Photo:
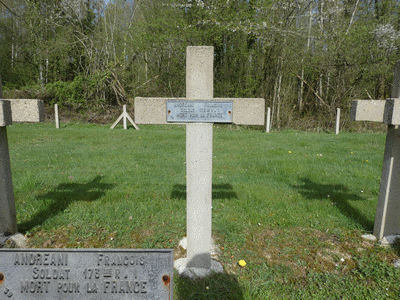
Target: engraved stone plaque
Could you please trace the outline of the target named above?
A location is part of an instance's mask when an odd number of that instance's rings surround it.
[[[195,100],[167,100],[167,122],[196,123],[232,123],[233,117],[233,101],[217,101]]]
[[[117,300],[130,299],[173,299],[173,249],[134,250],[130,249],[0,249],[0,299],[31,300],[37,299],[100,300],[113,299]]]

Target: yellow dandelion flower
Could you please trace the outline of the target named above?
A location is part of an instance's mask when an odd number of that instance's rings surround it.
[[[240,260],[239,262],[239,266],[243,267],[247,265],[246,264],[245,260]]]

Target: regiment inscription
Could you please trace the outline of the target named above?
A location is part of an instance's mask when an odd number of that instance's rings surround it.
[[[189,123],[187,122],[206,123],[232,123],[233,117],[232,113],[233,111],[233,101],[217,101],[195,100],[168,100],[166,105],[167,109],[167,122],[182,122]]]
[[[37,299],[66,299],[70,300],[87,299],[105,300],[112,299],[118,300],[127,299],[173,299],[173,249],[136,250],[126,249],[0,249],[0,299],[32,300]]]

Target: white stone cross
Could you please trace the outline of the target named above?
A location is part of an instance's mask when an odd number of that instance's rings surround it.
[[[367,121],[382,122],[388,125],[383,165],[378,202],[375,218],[373,233],[375,237],[379,239],[400,234],[400,127],[400,62],[398,62],[395,67],[393,84],[392,89],[392,98],[385,100],[352,100],[351,120],[358,121]]]
[[[11,171],[7,134],[7,126],[12,125],[12,122],[40,122],[44,120],[44,102],[40,100],[23,99],[3,100],[2,90],[0,88],[0,238],[6,237],[15,234],[17,231],[17,224]]]
[[[208,274],[212,268],[211,251],[212,199],[212,165],[213,123],[199,123],[191,122],[186,124],[186,167],[187,179],[186,183],[187,201],[187,257],[184,263],[183,273],[187,275],[193,272],[198,276],[203,276]],[[135,123],[140,124],[167,124],[167,101],[172,100],[204,100],[220,102],[232,102],[233,123],[237,124],[260,125],[265,125],[265,100],[261,98],[213,98],[213,69],[214,51],[213,47],[200,46],[202,47],[187,47],[186,72],[186,98],[135,98]]]

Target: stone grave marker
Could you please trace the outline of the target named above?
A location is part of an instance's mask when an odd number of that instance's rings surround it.
[[[394,241],[392,237],[400,234],[400,137],[400,62],[398,62],[395,67],[392,89],[392,98],[385,100],[352,100],[351,120],[356,121],[367,121],[382,122],[388,125],[388,129],[386,141],[378,202],[375,218],[373,233],[375,237],[381,240],[385,238],[389,240]]]
[[[2,91],[0,88],[0,244],[4,243],[7,237],[11,236],[17,232],[17,224],[11,171],[7,133],[7,126],[12,125],[12,122],[40,122],[44,120],[44,103],[40,100],[19,99],[5,100],[3,98]]]
[[[223,271],[222,266],[211,259],[211,246],[212,240],[211,236],[212,212],[212,166],[213,122],[217,122],[254,125],[265,125],[265,100],[261,98],[213,98],[213,69],[214,51],[213,47],[187,47],[186,70],[186,98],[135,98],[135,123],[140,124],[167,124],[186,123],[186,167],[187,179],[186,183],[187,203],[187,258],[181,259],[175,262],[175,267],[179,273],[189,276],[195,275],[201,277],[210,274],[211,270],[218,271]]]
[[[95,300],[99,299],[106,300],[141,299],[169,300],[173,299],[173,249],[167,249],[36,249],[0,249],[0,299],[34,300],[39,299]]]

